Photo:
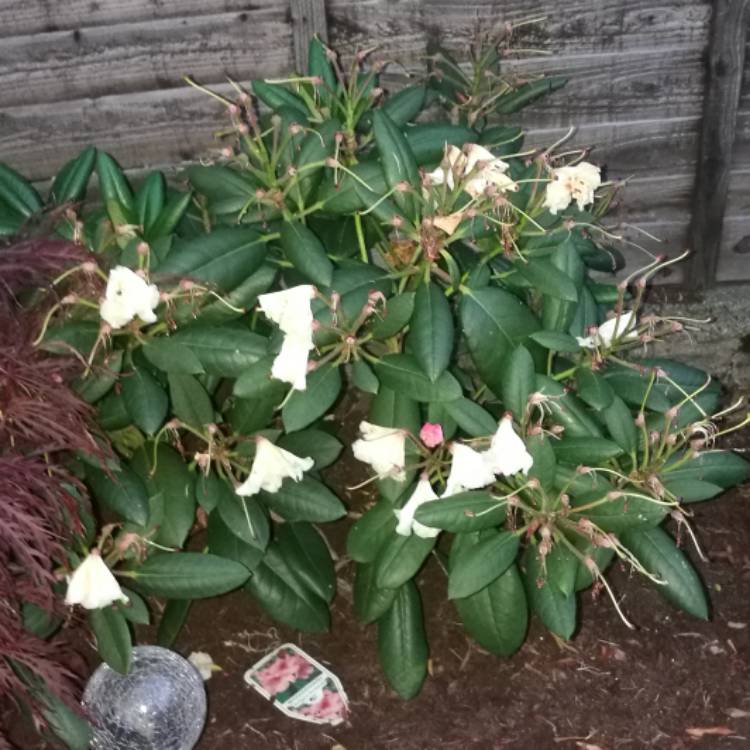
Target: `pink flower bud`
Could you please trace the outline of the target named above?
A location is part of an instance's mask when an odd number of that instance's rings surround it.
[[[532,478],[527,481],[527,486],[533,489],[536,489],[540,487],[540,483],[538,479],[536,478]]]
[[[238,115],[240,111],[240,107],[236,104],[232,103],[227,107],[229,114],[234,116]]]
[[[81,269],[87,274],[92,275],[96,273],[98,268],[97,264],[92,261],[86,261],[81,265]]]
[[[338,168],[340,165],[339,161],[335,158],[333,157],[329,157],[325,159],[325,165],[331,168]]]
[[[233,149],[229,147],[224,147],[221,151],[222,156],[226,158],[231,158],[233,155]]]
[[[442,428],[440,424],[427,422],[423,425],[419,434],[420,440],[429,448],[434,448],[443,443],[444,439],[444,436]]]
[[[139,242],[136,249],[138,255],[143,256],[147,256],[150,251],[150,246],[145,242]]]
[[[645,425],[645,416],[643,412],[639,412],[634,421],[636,426],[639,427],[644,427]]]
[[[237,127],[237,131],[241,134],[246,136],[249,132],[249,127],[244,123],[240,123]]]
[[[195,287],[195,283],[189,279],[181,279],[179,283],[180,289],[184,291],[191,291]]]

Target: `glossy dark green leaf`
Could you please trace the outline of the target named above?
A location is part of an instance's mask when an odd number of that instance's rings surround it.
[[[158,337],[144,344],[141,350],[148,361],[161,371],[185,374],[201,374],[205,372],[204,368],[200,361],[190,348],[176,341],[171,337]]]
[[[290,522],[298,521],[321,522],[333,521],[345,515],[346,511],[344,506],[335,494],[319,481],[306,476],[300,482],[286,479],[277,493],[271,493],[262,492],[261,496],[266,504]]]
[[[380,662],[389,684],[402,698],[408,699],[414,697],[420,690],[427,673],[428,648],[423,623],[421,602],[416,586],[410,581],[399,588],[391,606],[378,621],[378,650]]]
[[[3,163],[0,163],[0,204],[5,204],[8,208],[27,219],[42,208],[42,202],[41,198],[33,186],[20,174]]]
[[[483,437],[493,434],[498,427],[496,418],[480,405],[466,398],[461,398],[447,402],[442,405],[446,412],[466,434],[472,437]]]
[[[169,373],[168,377],[170,396],[174,413],[177,418],[196,429],[201,429],[206,425],[214,422],[214,409],[210,398],[206,391],[194,376],[177,373]]]
[[[300,580],[290,562],[286,560],[276,544],[271,543],[261,563],[254,571],[245,588],[259,602],[261,606],[271,617],[290,626],[305,632],[324,632],[330,628],[330,616],[326,602],[311,590]]]
[[[576,340],[568,334],[558,331],[538,331],[530,335],[530,338],[545,348],[551,351],[567,352],[572,353],[580,351],[580,346]]]
[[[370,330],[374,338],[381,339],[390,338],[403,329],[412,317],[415,303],[415,292],[405,292],[389,298],[386,304],[385,313],[377,317]]]
[[[380,384],[371,367],[363,360],[355,360],[351,365],[352,381],[353,385],[361,391],[368,393],[375,394],[379,391]]]
[[[519,422],[525,419],[529,396],[535,390],[536,379],[534,363],[530,353],[524,346],[518,345],[513,350],[508,359],[501,377],[501,393],[504,406],[511,411]]]
[[[97,152],[95,147],[89,146],[82,151],[78,156],[66,163],[58,173],[53,182],[49,192],[49,200],[58,205],[71,201],[79,201],[84,197],[94,166]]]
[[[289,221],[282,224],[280,242],[283,251],[287,258],[297,270],[311,282],[320,286],[327,287],[332,283],[333,265],[329,259],[325,248],[314,232],[302,223]]]
[[[286,432],[293,432],[304,428],[326,413],[336,400],[340,392],[342,384],[340,367],[332,365],[324,365],[307,375],[307,386],[305,391],[295,391],[285,404],[282,410],[282,418]]]
[[[79,396],[89,403],[95,403],[109,392],[117,381],[123,362],[123,350],[115,350],[105,357],[103,361],[86,374],[74,381],[74,387]]]
[[[133,422],[141,429],[149,435],[155,434],[159,429],[165,420],[169,406],[169,401],[166,393],[157,380],[145,368],[138,368],[122,374],[121,381],[121,394],[125,407]]]
[[[141,479],[127,466],[123,465],[110,476],[101,470],[90,466],[86,466],[86,481],[94,496],[98,501],[103,503],[122,518],[144,527],[148,521],[149,505],[148,493]]]
[[[402,536],[394,532],[387,538],[378,552],[374,564],[377,569],[376,585],[381,588],[398,588],[413,577],[421,567],[434,547],[437,539],[433,538],[424,539],[414,534],[407,536]]]
[[[320,533],[309,523],[286,523],[279,526],[277,538],[280,552],[306,586],[329,604],[334,598],[336,591],[336,575],[328,547]]]
[[[253,497],[242,497],[236,494],[228,482],[215,475],[209,475],[208,480],[209,493],[217,497],[217,511],[230,531],[244,542],[261,550],[266,550],[270,535],[270,527],[268,519],[257,498]]]
[[[218,556],[232,560],[242,564],[251,572],[257,568],[265,553],[265,548],[248,544],[225,522],[218,509],[214,509],[209,515],[207,527],[206,541],[209,552]]]
[[[170,598],[204,598],[218,595],[239,587],[246,581],[249,574],[247,568],[237,562],[213,555],[190,552],[163,553],[159,552],[149,558],[132,573],[139,588],[148,594]]]
[[[459,382],[448,371],[444,372],[433,382],[425,375],[416,358],[407,354],[389,354],[382,358],[375,366],[375,372],[382,385],[407,397],[420,402],[436,402],[451,401],[461,397],[462,391]]]
[[[608,407],[602,410],[602,414],[609,433],[616,443],[628,453],[636,451],[638,446],[638,433],[631,410],[619,396],[613,394],[612,400]]]
[[[485,535],[474,545],[463,548],[461,554],[451,558],[451,566],[448,584],[448,598],[453,599],[467,597],[481,590],[503,574],[516,559],[519,545],[519,537],[511,531],[501,531]]]
[[[96,639],[97,649],[101,657],[112,669],[123,674],[127,674],[129,670],[131,661],[132,643],[130,630],[126,620],[121,612],[111,607],[88,610],[88,622]]]
[[[618,533],[635,528],[652,527],[658,525],[667,515],[669,507],[652,500],[630,494],[609,498],[607,491],[595,490],[584,495],[578,495],[571,500],[572,510],[572,518],[584,518],[599,526],[603,531]],[[596,507],[580,511],[575,510],[591,503],[597,503]],[[634,490],[639,496],[644,492]],[[627,489],[623,489],[622,493],[627,493]]]
[[[555,442],[553,446],[558,461],[573,465],[595,465],[622,454],[623,450],[617,443],[602,438],[586,437],[565,437]]]
[[[554,442],[550,437],[542,433],[527,436],[525,440],[527,449],[533,459],[533,463],[528,472],[528,477],[537,479],[545,490],[551,489],[554,484],[556,476],[557,462],[553,446]]]
[[[537,548],[529,545],[523,557],[523,569],[527,595],[531,608],[538,616],[544,625],[553,633],[566,640],[570,639],[576,627],[577,621],[577,606],[575,593],[565,595],[556,587],[545,573],[541,565]]]
[[[169,547],[182,547],[195,521],[196,502],[194,485],[195,481],[194,474],[190,472],[183,458],[172,448],[163,443],[156,450],[157,462],[151,480],[157,491],[161,494],[163,506],[163,514],[156,537],[156,542]]]
[[[114,225],[131,224],[137,223],[137,214],[132,190],[122,170],[115,160],[107,153],[98,150],[96,157],[96,167],[100,190],[108,216]]]
[[[515,269],[532,287],[545,295],[571,302],[578,302],[578,292],[575,284],[570,277],[550,262],[539,259],[534,259],[524,263],[515,263]]]
[[[222,326],[193,327],[180,331],[168,340],[189,349],[202,366],[205,372],[223,377],[238,377],[267,354],[268,341],[265,337],[252,332],[243,326],[229,324]]]
[[[298,456],[312,457],[315,463],[314,467],[317,471],[333,464],[340,454],[343,448],[342,444],[336,437],[325,431],[313,428],[281,436],[277,442],[278,446]]]
[[[186,621],[192,601],[191,599],[169,599],[166,604],[159,623],[156,638],[156,643],[161,646],[167,648],[172,646],[180,632]]]
[[[453,315],[449,304],[442,290],[434,283],[419,285],[415,296],[413,313],[410,322],[410,331],[407,341],[407,345],[424,372],[432,382],[436,382],[450,362],[453,346],[454,334]]]
[[[128,621],[135,624],[146,625],[150,624],[150,614],[146,602],[140,595],[133,591],[121,586],[123,592],[128,598],[128,604],[118,603],[116,607]]]
[[[750,478],[750,462],[741,456],[730,451],[714,450],[701,452],[681,463],[680,456],[676,456],[674,461],[668,462],[660,474],[661,480],[665,483],[682,483],[696,480],[710,483],[726,488],[739,484]]]
[[[588,368],[579,368],[576,374],[576,392],[580,399],[596,410],[602,411],[608,408],[613,402],[615,394],[609,382],[599,374]]]
[[[475,491],[457,494],[452,496],[423,504],[416,511],[415,518],[424,525],[457,533],[475,531],[500,525],[506,518],[506,506],[504,502],[496,500],[489,492]]]
[[[664,584],[657,586],[657,590],[673,605],[700,619],[707,620],[709,615],[708,604],[703,586],[691,563],[675,545],[673,539],[659,527],[646,530],[631,531],[622,535],[621,541],[635,556],[646,570],[658,577]]]
[[[347,538],[347,554],[355,561],[361,563],[370,563],[374,561],[385,542],[391,538],[395,530],[396,520],[393,505],[387,500],[381,499],[364,513],[353,525],[349,531]]]

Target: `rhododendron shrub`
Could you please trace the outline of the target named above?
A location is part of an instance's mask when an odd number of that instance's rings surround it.
[[[89,611],[101,654],[115,668],[127,670],[131,635],[126,621],[149,616],[141,595],[167,598],[159,639],[168,643],[186,616],[190,600],[243,587],[273,618],[306,631],[326,629],[336,578],[321,525],[344,516],[345,508],[320,477],[343,449],[325,417],[347,390],[369,409],[344,457],[361,467],[361,483],[376,483],[379,499],[359,515],[348,536],[347,554],[356,564],[354,610],[363,623],[377,623],[379,656],[390,684],[404,697],[417,693],[427,673],[428,652],[416,576],[433,553],[444,561],[446,590],[469,634],[491,653],[512,654],[524,641],[530,612],[562,639],[574,636],[579,591],[595,585],[612,595],[605,570],[617,558],[648,577],[672,604],[698,617],[708,617],[703,585],[671,533],[690,539],[689,504],[713,497],[749,476],[747,462],[715,446],[715,439],[745,422],[719,406],[719,385],[695,368],[657,356],[652,344],[690,324],[643,311],[645,282],[671,261],[657,257],[615,285],[606,276],[622,269],[621,240],[602,221],[616,189],[589,155],[559,142],[544,149],[524,146],[520,128],[492,123],[564,83],[557,79],[517,80],[497,75],[498,55],[494,44],[473,55],[473,76],[444,53],[436,54],[428,80],[386,97],[378,84],[381,67],[356,56],[346,71],[333,52],[314,39],[307,74],[214,96],[226,108],[227,132],[212,162],[192,167],[174,188],[154,172],[135,190],[109,155],[95,155],[104,206],[70,212],[58,227],[91,251],[59,284],[59,301],[39,337],[45,345],[65,343],[83,362],[79,385],[118,452],[107,470],[85,463],[84,478],[108,523],[97,536],[96,549],[129,598]],[[448,109],[449,120],[422,122],[418,115],[436,103]],[[90,161],[66,168],[77,176],[91,169]]]

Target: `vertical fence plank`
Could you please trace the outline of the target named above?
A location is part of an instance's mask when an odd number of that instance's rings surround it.
[[[688,285],[697,290],[715,285],[729,181],[738,107],[744,66],[747,24],[750,19],[750,0],[714,0],[707,59],[706,84],[698,159],[692,201],[692,212],[689,240],[693,253],[688,269]]]
[[[323,41],[327,41],[327,28],[325,0],[290,0],[294,47],[295,64],[298,71],[303,72],[306,67],[309,42],[315,35],[319,36]]]

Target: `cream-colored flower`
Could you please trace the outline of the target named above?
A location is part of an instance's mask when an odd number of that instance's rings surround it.
[[[518,186],[506,173],[509,165],[500,158],[494,156],[490,151],[478,144],[470,144],[466,147],[466,164],[463,173],[471,177],[465,187],[466,192],[475,198],[482,194],[492,185],[502,192],[518,190]]]
[[[222,670],[219,666],[214,663],[212,657],[207,652],[191,652],[187,660],[192,664],[199,673],[201,677],[204,681],[211,679],[213,672]]]
[[[396,528],[396,533],[403,536],[409,536],[413,533],[422,538],[434,538],[440,533],[440,529],[426,526],[414,519],[415,512],[422,504],[438,499],[427,478],[423,476],[419,481],[414,491],[404,506],[400,509],[393,510],[399,522]]]
[[[236,494],[243,496],[252,496],[262,490],[269,493],[276,493],[281,487],[284,479],[290,478],[297,482],[301,480],[304,472],[309,470],[314,466],[314,461],[311,457],[301,458],[277,446],[267,439],[259,435],[256,439],[256,452],[251,471],[247,479],[236,490]]]
[[[291,334],[284,337],[280,351],[273,361],[271,372],[272,377],[291,384],[293,389],[301,391],[306,390],[306,378],[308,370],[309,353],[314,347],[311,328],[310,336],[306,339]]]
[[[137,317],[144,323],[154,323],[157,319],[153,311],[159,303],[159,293],[158,288],[127,267],[117,266],[110,271],[104,298],[100,306],[100,317],[113,329],[119,329]]]
[[[446,184],[450,190],[454,190],[455,184],[454,174],[460,176],[464,173],[466,162],[466,157],[462,151],[454,145],[450,145],[446,149],[443,161],[436,169],[426,175],[426,177],[430,184],[436,186]]]
[[[116,579],[99,554],[98,550],[92,550],[82,563],[77,567],[69,578],[65,599],[65,603],[70,606],[78,604],[87,609],[97,609],[109,606],[116,601],[129,602],[128,598],[122,591]]]
[[[611,318],[602,324],[597,330],[595,334],[584,337],[576,337],[577,342],[581,347],[593,349],[598,346],[605,347],[609,347],[616,341],[624,340],[625,341],[637,339],[638,335],[636,329],[636,317],[634,311],[623,312],[619,317]]]
[[[352,450],[355,458],[370,465],[381,478],[388,477],[400,482],[405,481],[405,431],[401,429],[385,427],[362,421],[359,427],[362,437],[352,444]]]
[[[587,162],[582,162],[574,166],[561,167],[553,171],[552,178],[547,186],[544,205],[554,214],[568,207],[571,201],[575,200],[580,210],[594,202],[595,191],[601,184],[601,175],[600,168]]]
[[[315,288],[311,285],[300,285],[285,290],[261,295],[258,298],[259,307],[270,320],[277,324],[284,334],[295,336],[302,340],[307,340],[312,331],[313,317],[311,306],[311,302],[315,294]]]
[[[484,454],[486,460],[492,471],[496,474],[501,474],[505,476],[511,476],[520,471],[526,474],[533,464],[533,458],[527,451],[525,443],[514,431],[511,417],[507,415],[501,419],[498,429],[492,438],[490,448]]]
[[[479,489],[495,482],[495,475],[484,454],[473,449],[466,445],[454,442],[451,448],[452,460],[451,467],[445,491],[441,497],[447,497],[470,490]]]

